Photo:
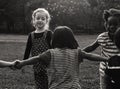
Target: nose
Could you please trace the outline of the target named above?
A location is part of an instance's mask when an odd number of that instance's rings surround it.
[[[42,21],[42,19],[39,19],[39,21]]]
[[[110,29],[116,29],[117,26],[113,25],[112,26],[111,24]]]

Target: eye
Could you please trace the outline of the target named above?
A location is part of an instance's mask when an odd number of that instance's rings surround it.
[[[39,20],[40,18],[41,17],[37,17],[36,20]]]
[[[44,20],[47,18],[43,17],[40,19]]]
[[[108,25],[111,26],[118,26],[119,25],[118,22],[109,22]]]

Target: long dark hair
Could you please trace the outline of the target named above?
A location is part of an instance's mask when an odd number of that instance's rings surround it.
[[[52,48],[66,48],[75,49],[79,46],[77,42],[71,29],[72,28],[70,28],[66,26],[59,26],[55,28],[53,35],[51,44],[52,46]]]

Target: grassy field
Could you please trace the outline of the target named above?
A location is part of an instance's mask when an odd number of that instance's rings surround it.
[[[0,68],[0,89],[34,89],[34,82],[33,75],[32,66],[26,66],[25,68],[24,66],[25,72],[24,74],[22,71],[23,70],[16,70],[14,71],[8,68]],[[17,59],[18,59],[22,60],[25,48],[26,40],[27,37],[25,36],[4,36],[4,35],[0,37],[0,60],[13,61]],[[99,89],[99,73],[98,69],[99,65],[99,62],[93,62],[85,60],[80,66],[80,78],[79,76],[81,87],[82,85],[82,89]],[[82,48],[93,42],[96,39],[97,35],[80,35],[82,36],[77,35],[76,37],[79,43],[81,48]],[[98,49],[93,53],[99,53],[99,49]]]

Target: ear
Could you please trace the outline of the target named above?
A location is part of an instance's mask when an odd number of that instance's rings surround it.
[[[34,21],[32,19],[31,22],[32,26],[36,27],[35,26]]]
[[[105,21],[104,26],[107,31],[107,22],[106,23]]]
[[[46,17],[46,23],[49,23],[48,19]]]

